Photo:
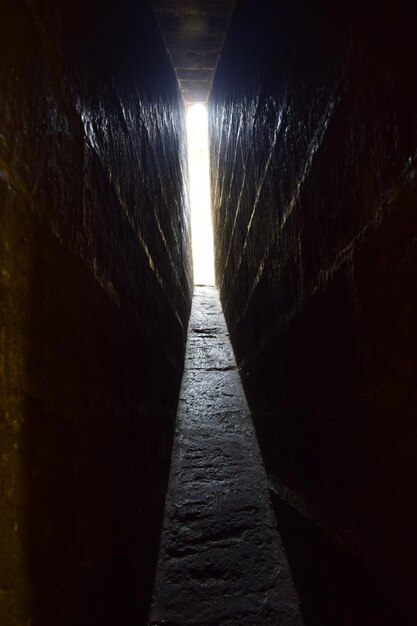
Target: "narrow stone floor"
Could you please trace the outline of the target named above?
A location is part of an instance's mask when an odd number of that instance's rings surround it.
[[[302,624],[287,562],[276,527],[270,505],[265,476],[250,415],[237,370],[216,288],[196,286],[189,329],[185,369],[178,412],[169,486],[154,593],[151,623],[181,626],[195,625],[210,626],[232,625],[237,626],[290,626]]]

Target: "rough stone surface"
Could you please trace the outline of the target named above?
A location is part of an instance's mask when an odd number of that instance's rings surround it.
[[[417,113],[415,47],[416,4],[409,2],[330,2],[241,0],[236,8],[217,69],[209,104],[217,282],[230,335],[252,414],[271,487],[278,499],[304,519],[292,544],[296,557],[289,564],[299,569],[305,615],[318,624],[380,624],[387,619],[384,605],[389,601],[401,615],[390,623],[417,623],[414,592],[417,587],[417,461],[416,450],[417,310],[416,253]],[[299,549],[304,543],[305,525],[313,525],[340,554],[340,562],[332,558],[333,580],[318,579],[319,571],[312,568],[308,579],[302,569],[309,560]],[[351,559],[382,587],[378,602],[354,613],[351,597],[363,597],[355,585],[362,577],[345,575],[345,560]],[[310,603],[314,586],[325,589],[329,582],[339,593],[323,593],[328,607],[337,596],[339,606],[318,617]]]
[[[182,369],[192,286],[186,193],[182,98],[152,8],[148,1],[3,1],[0,24],[0,623],[5,626],[83,626],[144,624],[149,610]]]
[[[235,4],[235,0],[153,0],[160,27],[170,55],[184,99],[188,103],[207,101],[217,63],[223,44],[232,12]]]
[[[285,555],[281,545],[270,503],[265,476],[249,412],[236,366],[216,288],[196,287],[188,335],[185,372],[182,382],[167,500],[162,535],[151,622],[184,625],[219,626],[302,625]]]

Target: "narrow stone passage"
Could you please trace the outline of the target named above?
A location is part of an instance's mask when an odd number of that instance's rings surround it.
[[[248,408],[241,385],[216,288],[196,286],[189,329],[185,369],[178,412],[169,486],[155,587],[151,622],[175,625],[234,626],[298,625],[302,624],[286,558],[280,540],[270,506],[265,476]]]

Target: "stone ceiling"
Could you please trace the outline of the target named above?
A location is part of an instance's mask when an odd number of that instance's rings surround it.
[[[217,63],[223,44],[232,12],[235,4],[235,0],[152,0],[165,42],[173,63],[185,103],[206,102],[208,97]]]

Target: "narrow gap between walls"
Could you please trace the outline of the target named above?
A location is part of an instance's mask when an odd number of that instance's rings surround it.
[[[194,285],[215,285],[213,241],[213,230],[211,212],[209,166],[208,116],[206,107],[202,104],[195,104],[187,107],[186,116],[188,154],[189,187],[191,214],[192,248],[194,279]]]

